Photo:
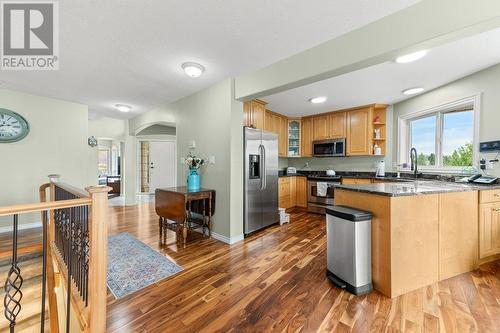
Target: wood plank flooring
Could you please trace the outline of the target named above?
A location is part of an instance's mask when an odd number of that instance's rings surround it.
[[[376,291],[365,296],[356,297],[334,287],[325,277],[326,239],[324,217],[299,211],[292,211],[290,225],[271,227],[232,246],[195,234],[186,246],[176,242],[175,233],[169,230],[165,244],[160,243],[158,236],[158,222],[152,203],[138,206],[110,208],[110,234],[128,232],[170,258],[184,268],[182,272],[117,301],[108,291],[108,332],[357,332],[500,332],[500,261],[482,265],[478,270],[437,283],[390,300]],[[39,332],[39,297],[40,259],[33,258],[22,264],[27,278],[32,281],[23,300],[24,311],[17,332]],[[34,246],[40,230],[22,233],[21,242],[26,247]],[[9,244],[1,237],[0,251],[7,251]],[[5,321],[0,320],[0,332],[6,331]],[[0,269],[0,277],[4,277],[5,269]]]
[[[157,218],[152,204],[133,207],[111,207],[110,234],[128,232],[169,257],[183,267],[184,271],[169,279],[163,280],[134,294],[118,300],[108,293],[108,332],[115,332],[293,332],[500,332],[500,261],[483,265],[478,270],[440,282],[393,299],[389,299],[377,292],[359,298],[334,287],[325,277],[326,253],[326,239],[324,217],[299,211],[292,212],[290,225],[272,227],[231,246],[197,235],[184,247],[175,241],[175,233],[169,231],[165,246],[159,242]]]

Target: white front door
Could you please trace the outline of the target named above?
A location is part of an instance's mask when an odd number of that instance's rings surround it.
[[[150,193],[154,193],[157,188],[174,187],[176,179],[176,146],[174,141],[150,141],[150,163],[149,167],[150,175]]]

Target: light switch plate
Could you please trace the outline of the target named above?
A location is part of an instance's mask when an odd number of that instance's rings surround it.
[[[208,160],[209,162],[209,164],[215,164],[215,156],[209,156]]]

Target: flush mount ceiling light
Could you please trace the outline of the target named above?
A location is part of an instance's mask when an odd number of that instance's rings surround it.
[[[317,104],[324,103],[327,99],[327,97],[322,96],[318,97],[310,98],[309,101],[310,103]]]
[[[118,111],[126,113],[126,112],[130,112],[132,108],[131,106],[123,104],[115,104],[115,107]]]
[[[420,93],[424,91],[424,88],[420,87],[413,87],[415,88],[411,88],[403,90],[402,93],[406,95],[412,95]]]
[[[428,51],[426,50],[422,50],[417,52],[416,52],[398,57],[395,60],[396,62],[400,64],[409,63],[420,59],[427,55]]]
[[[185,74],[191,77],[196,78],[201,76],[205,70],[205,68],[201,65],[197,63],[191,62],[186,62],[181,65],[182,69],[184,70]]]

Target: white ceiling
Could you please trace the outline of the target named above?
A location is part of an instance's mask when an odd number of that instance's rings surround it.
[[[209,86],[228,77],[233,77],[265,66],[367,24],[418,2],[418,0],[319,0],[312,1],[296,0],[202,0],[150,0],[146,1],[128,0],[66,0],[59,1],[60,21],[60,71],[0,72],[0,80],[4,81],[3,87],[56,98],[87,104],[93,114],[130,118],[159,105],[173,101]],[[182,72],[180,65],[186,61],[196,61],[206,66],[206,73],[199,79],[191,79]],[[134,109],[130,114],[122,114],[112,108],[115,103],[130,104]]]
[[[398,64],[393,61],[384,63],[319,82],[262,98],[269,103],[267,107],[276,112],[291,116],[301,116],[336,110],[374,103],[393,104],[412,97],[402,94],[402,90],[413,87],[423,87],[428,91],[498,63],[500,63],[500,28],[431,49],[427,56],[416,62],[404,64]],[[327,96],[328,100],[323,104],[310,104],[307,99],[317,96]]]

